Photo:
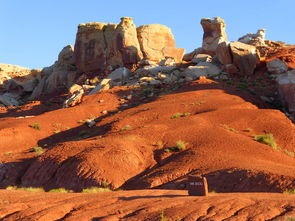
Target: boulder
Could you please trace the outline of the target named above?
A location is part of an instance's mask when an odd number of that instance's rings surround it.
[[[134,73],[139,76],[141,77],[142,76],[157,75],[159,72],[164,73],[169,73],[175,69],[176,69],[176,66],[166,66],[152,65],[148,65],[150,66],[145,66],[142,68],[137,69]]]
[[[232,54],[231,53],[230,49],[229,42],[222,42],[219,44],[218,45],[216,49],[216,55],[218,59],[220,62],[221,63],[225,65],[228,64],[232,64],[233,62]]]
[[[8,107],[13,106],[19,106],[19,100],[18,102],[19,97],[20,96],[9,93],[5,93],[2,95],[0,95],[0,103],[1,103]]]
[[[206,53],[211,55],[215,55],[215,54],[218,44],[222,42],[227,41],[227,36],[225,30],[226,25],[224,22],[224,20],[218,17],[216,17],[213,19],[205,18],[201,20],[201,24],[204,31],[203,38],[202,49],[204,50],[203,53]]]
[[[162,60],[159,64],[159,65],[164,66],[171,66],[175,65],[175,61],[174,58],[169,58]]]
[[[238,68],[240,73],[245,75],[249,75],[253,74],[257,64],[258,64],[259,60],[259,56],[255,46],[250,45],[239,42],[231,42],[230,45],[230,49],[232,53],[233,57],[233,64]]]
[[[74,85],[70,87],[68,96],[66,100],[63,105],[64,108],[66,108],[74,106],[82,102],[82,98],[84,94],[84,90],[80,85],[74,84]]]
[[[287,73],[279,75],[277,79],[279,90],[280,96],[281,96],[289,111],[293,116],[295,120],[295,70],[291,70],[293,71],[288,71]]]
[[[192,60],[195,55],[201,54],[203,53],[203,49],[202,48],[198,48],[193,51],[184,55],[183,57],[183,61],[187,61],[188,62]]]
[[[288,69],[288,67],[285,62],[279,59],[276,59],[271,61],[266,64],[268,72],[272,74],[281,74],[287,71]]]
[[[207,54],[199,54],[195,55],[191,61],[193,62],[191,63],[199,64],[197,63],[204,62],[212,62],[212,56],[211,56]]]
[[[123,82],[123,83],[127,81],[131,72],[130,70],[124,67],[122,67],[117,69],[107,76],[107,78],[113,80],[111,81],[117,82],[115,81]]]
[[[164,59],[169,58],[174,58],[176,62],[181,62],[184,54],[184,49],[180,48],[176,48],[176,44],[171,29],[163,25],[157,24],[153,24],[149,25],[144,25],[137,28],[137,33],[140,46],[144,59],[159,62]]]
[[[90,95],[101,92],[102,91],[110,89],[113,85],[113,83],[112,79],[110,79],[106,78],[102,80],[89,94]]]
[[[221,71],[217,66],[211,63],[205,62],[200,62],[198,65],[194,66],[189,66],[183,73],[183,74],[188,81],[198,79],[200,76],[211,77],[219,75]]]

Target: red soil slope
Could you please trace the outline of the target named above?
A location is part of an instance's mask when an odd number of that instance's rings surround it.
[[[84,102],[79,106],[47,112],[31,118],[14,119],[16,113],[18,117],[23,112],[13,113],[4,113],[3,117],[11,116],[0,120],[0,149],[2,153],[10,151],[15,153],[1,155],[0,181],[3,187],[13,184],[28,186],[41,186],[47,189],[62,187],[79,191],[86,187],[97,186],[103,183],[109,183],[112,188],[136,189],[149,188],[171,188],[184,189],[186,176],[190,174],[202,174],[207,176],[210,190],[221,192],[258,192],[278,192],[295,187],[295,158],[285,154],[295,152],[295,125],[278,110],[262,109],[247,101],[253,101],[239,92],[207,80],[201,80],[172,93],[148,99],[144,98],[141,91],[135,88],[126,89],[118,88],[99,94],[86,97]],[[282,151],[277,151],[265,144],[259,143],[253,139],[253,135],[272,133]],[[165,153],[166,148],[173,147],[178,140],[188,143],[184,151]],[[42,146],[48,151],[33,160],[34,153],[28,153],[29,147]],[[96,117],[97,124],[91,128],[77,121]],[[171,119],[175,113],[190,113],[190,116]],[[28,126],[35,123],[41,124],[40,131]],[[133,94],[133,98],[130,102],[122,97]],[[109,114],[102,114],[105,109]]]
[[[263,220],[286,221],[294,220],[295,214],[295,196],[270,193],[244,193],[210,194],[209,197],[197,197],[187,196],[187,191],[171,190],[141,190],[139,191],[121,191],[109,193],[88,194],[74,193],[65,194],[59,193],[31,193],[19,191],[0,191],[0,219],[4,221],[16,221],[20,220],[33,221],[49,220],[80,221],[92,220],[95,221],[115,221],[122,220],[135,221],[139,220],[144,221],[149,221],[166,220],[161,218],[161,214],[167,220],[201,221],[210,220],[219,221],[223,220],[236,221],[246,220],[259,221]]]

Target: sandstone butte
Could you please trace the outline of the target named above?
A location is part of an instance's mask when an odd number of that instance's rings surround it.
[[[75,46],[67,46],[63,48],[54,64],[41,70],[31,70],[14,65],[0,64],[0,220],[74,220],[232,220],[279,220],[290,221],[295,219],[295,128],[294,124],[295,110],[295,46],[268,40],[263,29],[245,35],[234,42],[227,41],[225,21],[220,18],[202,19],[200,23],[204,30],[202,46],[188,53],[177,47],[172,31],[164,25],[154,24],[136,27],[132,18],[124,17],[119,24],[92,23],[80,24],[77,32]],[[207,179],[209,196],[188,196],[190,185],[188,177],[201,176]]]

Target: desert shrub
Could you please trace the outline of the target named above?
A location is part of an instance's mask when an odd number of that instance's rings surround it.
[[[280,150],[287,155],[291,157],[295,157],[295,153],[291,151],[284,149]]]
[[[108,188],[93,187],[89,188],[87,188],[82,190],[82,193],[94,193],[107,192],[111,192],[112,190]]]
[[[18,187],[16,186],[8,186],[7,185],[6,190],[17,190]]]
[[[238,134],[240,132],[234,128],[230,127],[229,126],[225,124],[222,124],[219,126],[225,129]]]
[[[28,126],[30,127],[37,130],[41,130],[41,125],[38,123],[34,123]]]
[[[255,140],[262,143],[266,144],[270,146],[275,150],[283,153],[291,157],[295,157],[295,153],[286,149],[284,149],[278,146],[273,136],[273,134],[269,133],[268,134],[256,135],[254,136],[254,140]]]
[[[99,184],[104,188],[109,188],[110,187],[110,183],[105,181],[103,181]]]
[[[295,194],[295,189],[288,189],[290,190],[286,190],[282,193],[285,194]]]
[[[44,189],[41,187],[21,187],[13,186],[10,186],[6,187],[6,190],[19,190],[31,192],[44,192]]]
[[[165,152],[178,152],[184,150],[185,150],[185,149],[188,144],[189,143],[187,143],[183,141],[179,140],[180,141],[177,141],[175,146],[167,148],[164,149]]]
[[[254,136],[254,140],[259,142],[262,143],[266,144],[270,146],[274,149],[276,150],[278,149],[277,144],[273,136],[273,134],[269,133],[265,134],[257,135]]]
[[[52,189],[47,192],[54,192],[63,193],[67,193],[74,192],[72,190],[68,190],[64,188],[55,188],[57,189]]]
[[[45,152],[43,148],[41,147],[35,147],[31,148],[30,152],[35,152],[37,156],[38,154],[38,156],[44,153]]]
[[[179,118],[182,117],[186,117],[191,115],[191,113],[174,113],[171,117],[171,119]]]
[[[163,210],[160,214],[160,221],[180,221],[181,219],[179,217],[175,218],[176,217],[168,218],[166,217],[164,213],[164,212]]]
[[[18,188],[18,190],[22,190],[30,192],[45,192],[43,188],[41,187],[21,187],[23,188]]]
[[[120,131],[124,131],[132,129],[131,128],[131,126],[130,125],[126,125],[120,129],[122,130]]]

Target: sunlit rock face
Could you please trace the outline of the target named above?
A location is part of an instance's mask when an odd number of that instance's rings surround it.
[[[222,42],[227,41],[227,37],[225,29],[226,27],[224,20],[218,17],[216,17],[213,19],[205,18],[201,20],[201,24],[204,31],[203,37],[203,41],[202,45],[203,53],[207,53],[211,55],[215,55],[218,44]]]
[[[122,17],[120,24],[94,23],[80,24],[78,27],[75,46],[75,58],[79,73],[90,72],[96,72],[100,73],[106,70],[112,70],[118,67],[137,65],[144,57],[146,60],[159,62],[164,59],[171,58],[178,62],[182,60],[184,53],[184,49],[176,48],[174,37],[170,29],[166,26],[157,24],[149,25],[144,25],[137,28],[130,17]]]
[[[175,61],[178,62],[182,60],[184,53],[184,49],[180,48],[176,48],[175,40],[173,35],[171,29],[163,25],[157,24],[150,25],[144,25],[137,28],[138,38],[143,55],[146,60],[154,61],[158,62],[166,58],[174,58]]]
[[[142,55],[137,37],[136,27],[132,18],[126,17],[122,17],[120,24],[93,23],[79,24],[78,31],[76,38],[75,49],[75,54],[76,64],[78,68],[78,72],[99,72],[105,70],[107,66],[126,66],[138,63],[141,59]]]

